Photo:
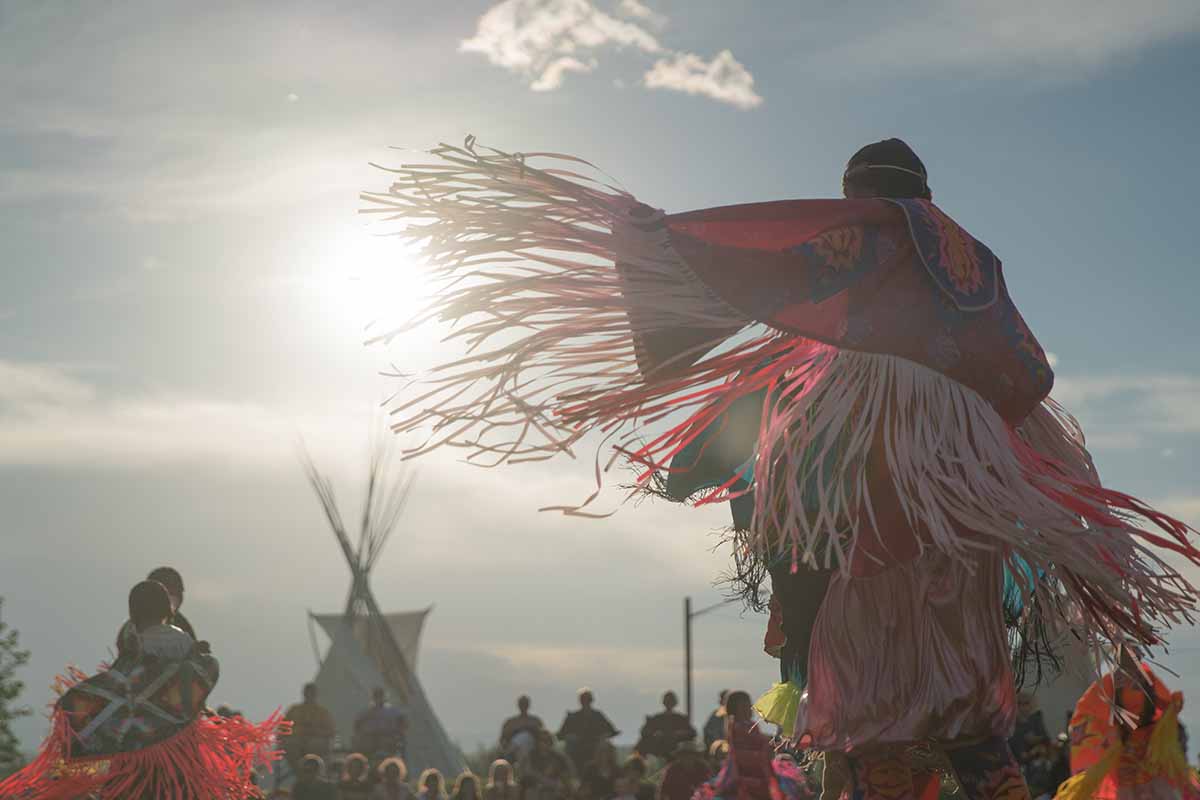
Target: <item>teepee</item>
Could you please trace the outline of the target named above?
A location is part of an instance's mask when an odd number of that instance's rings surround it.
[[[323,629],[330,640],[315,680],[322,703],[333,713],[341,746],[350,746],[355,719],[370,703],[374,688],[384,687],[391,702],[403,709],[408,721],[406,760],[412,774],[433,766],[449,777],[460,773],[466,765],[458,748],[451,742],[431,706],[416,674],[419,639],[429,608],[410,612],[386,614],[379,609],[368,580],[383,548],[399,524],[411,486],[411,479],[391,477],[388,439],[382,435],[372,444],[368,469],[366,494],[357,541],[353,542],[342,519],[331,484],[306,453],[303,458],[305,470],[350,569],[352,581],[345,609],[341,614],[311,614],[309,618]]]

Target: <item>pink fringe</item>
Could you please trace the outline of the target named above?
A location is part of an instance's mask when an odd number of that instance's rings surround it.
[[[427,376],[424,390],[394,407],[396,432],[430,431],[411,457],[444,445],[468,450],[468,459],[491,465],[571,454],[584,435],[602,433],[612,456],[597,465],[597,482],[620,455],[640,466],[639,482],[647,482],[741,397],[767,390],[754,473],[756,505],[750,543],[763,553],[790,553],[794,563],[848,571],[866,530],[876,530],[865,464],[878,439],[904,516],[923,548],[934,547],[969,565],[988,550],[1016,554],[1046,578],[1022,589],[1063,629],[1077,629],[1093,641],[1154,643],[1159,628],[1193,618],[1196,597],[1192,587],[1149,548],[1163,547],[1200,564],[1189,527],[1125,495],[1102,488],[1076,422],[1051,399],[1014,430],[979,394],[931,370],[898,357],[848,351],[769,331],[730,338],[730,331],[755,325],[710,292],[672,249],[668,231],[628,193],[566,169],[534,169],[523,155],[478,149],[470,138],[463,148],[443,145],[431,152],[441,163],[401,166],[388,193],[363,195],[387,218],[412,223],[400,236],[424,244],[425,257],[447,289],[428,311],[401,330],[435,319],[456,324],[448,340],[465,340],[466,355]],[[681,328],[712,332],[712,337],[669,363],[643,372],[638,350],[647,334]],[[733,476],[698,502],[721,502],[737,495]],[[554,507],[581,516],[595,495],[580,505]],[[568,155],[538,156],[587,165]]]
[[[276,745],[278,736],[289,732],[290,726],[278,711],[258,726],[240,717],[227,718],[202,716],[172,738],[138,751],[109,757],[75,758],[70,754],[75,736],[66,714],[58,710],[51,718],[52,730],[35,761],[0,784],[0,797],[18,797],[24,800],[72,800],[90,795],[100,800],[148,797],[176,800],[203,797],[241,798],[262,796],[250,781],[255,764],[269,764],[282,756]]]

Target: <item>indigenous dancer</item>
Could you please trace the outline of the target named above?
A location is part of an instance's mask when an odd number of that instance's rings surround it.
[[[728,756],[719,774],[713,779],[701,785],[693,796],[693,800],[775,800],[812,796],[803,774],[792,758],[776,758],[773,744],[770,738],[759,730],[753,718],[753,706],[749,695],[742,690],[729,693],[726,702],[726,739],[729,749]]]
[[[432,372],[416,396],[399,403],[397,432],[430,431],[413,456],[443,445],[465,448],[474,462],[492,464],[574,454],[587,435],[604,443],[595,471],[599,480],[620,457],[640,468],[639,487],[676,499],[733,504],[735,562],[751,596],[770,577],[783,680],[756,705],[800,746],[844,756],[840,767],[861,797],[913,798],[932,784],[925,763],[951,764],[968,797],[1018,797],[1028,794],[1005,742],[1014,727],[1015,686],[1005,634],[1005,574],[1018,596],[1019,623],[1045,632],[1049,641],[1074,632],[1101,656],[1120,642],[1152,646],[1166,627],[1189,618],[1197,603],[1193,589],[1153,548],[1200,562],[1187,526],[1101,484],[1076,421],[1048,396],[1054,379],[1048,360],[1008,294],[999,258],[933,203],[925,167],[908,146],[896,138],[867,146],[849,159],[841,199],[759,203],[668,215],[605,183],[579,174],[586,161],[552,154],[513,154],[477,147],[471,137],[463,147],[436,148],[437,163],[400,167],[389,192],[363,195],[375,211],[413,224],[402,234],[425,245],[426,259],[448,285],[427,315],[416,319],[462,323],[449,337],[465,341],[468,354]],[[600,489],[583,504],[558,510],[587,517]],[[556,163],[535,169],[534,157]]]
[[[1127,649],[1120,663],[1121,671],[1106,674],[1089,688],[1077,705],[1070,723],[1071,769],[1074,776],[1060,787],[1056,796],[1057,800],[1170,800],[1200,798],[1200,787],[1181,746],[1178,716],[1183,704],[1183,694],[1170,690],[1146,663],[1139,663]]]
[[[136,585],[129,594],[129,612],[133,631],[126,648],[113,665],[88,678],[78,672],[63,681],[64,692],[53,708],[50,735],[33,763],[0,784],[0,797],[28,800],[72,800],[83,797],[105,800],[240,798],[261,796],[251,781],[254,764],[274,757],[273,746],[280,725],[276,716],[257,727],[236,716],[228,718],[205,714],[205,702],[217,679],[217,661],[205,650],[200,650],[191,636],[171,624],[172,606],[166,589],[159,582],[145,581]]]

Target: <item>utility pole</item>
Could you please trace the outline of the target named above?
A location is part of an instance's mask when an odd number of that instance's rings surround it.
[[[684,599],[684,635],[685,665],[685,705],[687,717],[690,723],[693,718],[693,657],[692,634],[692,619],[715,610],[732,602],[736,602],[737,598],[729,598],[694,611],[692,609],[691,597],[687,595]]]
[[[691,723],[693,715],[692,653],[691,621],[692,621],[691,600],[689,596],[684,598],[684,632],[685,654],[685,706],[687,718]]]

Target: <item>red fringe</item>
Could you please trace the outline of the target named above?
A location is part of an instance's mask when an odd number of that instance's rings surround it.
[[[195,800],[199,798],[242,798],[262,796],[250,780],[255,764],[270,764],[281,756],[276,737],[288,733],[291,727],[277,710],[266,722],[256,725],[240,717],[200,717],[181,732],[165,741],[138,751],[109,757],[72,758],[70,754],[75,737],[66,715],[57,709],[51,719],[52,729],[36,760],[0,784],[0,797],[27,800],[74,800],[88,796],[101,800],[153,797],[162,800]]]

